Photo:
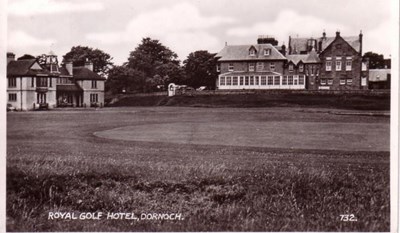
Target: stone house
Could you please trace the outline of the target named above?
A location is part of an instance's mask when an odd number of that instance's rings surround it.
[[[14,53],[7,53],[7,78],[8,82],[7,91],[8,103],[18,110],[49,109],[59,107],[85,107],[98,106],[100,107],[104,105],[104,84],[106,79],[93,72],[93,65],[90,61],[83,67],[73,67],[72,63],[68,63],[63,67],[59,66],[56,55],[52,54],[46,56],[44,65],[39,64],[38,59],[16,60]]]

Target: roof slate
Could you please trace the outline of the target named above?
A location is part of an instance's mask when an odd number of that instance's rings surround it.
[[[44,75],[48,75],[49,73],[48,71],[44,69],[39,70],[33,69],[31,69],[32,65],[37,61],[34,59],[29,59],[25,60],[22,60],[10,61],[7,66],[7,76],[35,76],[39,74]]]
[[[220,57],[219,61],[230,61],[253,60],[286,60],[286,59],[275,47],[270,44],[256,44],[254,45],[233,45],[225,46],[216,56],[216,57]],[[249,53],[249,48],[254,47],[257,51],[257,52],[255,56],[250,56]],[[264,55],[264,49],[271,49],[271,54],[267,56]]]
[[[292,52],[295,53],[299,53],[302,51],[307,51],[307,41],[310,39],[314,39],[312,38],[290,38],[290,42],[289,46],[291,46]],[[361,46],[361,44],[359,40],[359,36],[350,36],[348,37],[342,37],[350,46],[358,52],[360,52]],[[322,51],[323,51],[334,41],[336,37],[329,37],[321,38],[323,37],[319,38],[316,38],[317,42],[317,47],[320,41],[321,43],[322,41],[321,47],[322,45]]]
[[[301,61],[304,63],[319,63],[320,61],[318,54],[314,50],[307,54],[294,54],[288,55],[286,56],[289,62],[290,61],[291,61],[296,65]]]
[[[105,80],[105,78],[92,71],[87,68],[83,67],[74,67],[73,70],[73,76],[75,80]]]

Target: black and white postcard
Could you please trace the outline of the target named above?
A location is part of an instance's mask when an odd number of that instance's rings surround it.
[[[294,0],[48,0],[9,0],[2,10],[6,36],[1,38],[6,49],[2,50],[4,121],[5,231],[10,232],[198,232],[202,231],[247,232],[393,232],[397,230],[398,144],[398,2],[387,0],[338,0],[334,1]]]

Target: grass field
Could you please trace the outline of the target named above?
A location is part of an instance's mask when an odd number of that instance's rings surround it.
[[[83,110],[7,113],[7,231],[389,231],[389,118],[383,116],[351,115],[354,111],[347,110],[343,115],[331,109],[299,108],[240,108],[127,107]],[[53,211],[76,212],[182,213],[184,220],[48,220],[48,213]],[[358,221],[340,221],[341,214],[354,214]]]

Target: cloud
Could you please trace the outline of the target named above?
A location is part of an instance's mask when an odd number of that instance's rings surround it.
[[[85,1],[74,3],[70,1],[44,0],[22,0],[18,1],[14,1],[9,3],[8,8],[8,12],[10,15],[21,16],[29,16],[41,14],[55,14],[67,12],[79,12],[96,11],[100,11],[104,9],[103,3],[97,2],[89,2]]]
[[[347,26],[335,23],[331,23],[320,18],[308,15],[301,15],[292,10],[282,10],[279,14],[274,21],[266,22],[259,22],[249,26],[238,27],[229,29],[227,31],[227,35],[229,36],[246,37],[250,36],[254,38],[259,35],[272,35],[280,41],[287,41],[289,36],[290,35],[295,36],[306,37],[311,36],[318,37],[322,36],[323,30],[326,30],[328,36],[333,35],[336,30],[340,30],[343,35],[350,33],[354,34],[354,32],[351,32]]]
[[[376,27],[371,30],[365,31],[363,33],[363,53],[370,51],[381,54],[384,54],[386,58],[387,57],[393,53],[391,50],[392,39],[394,35],[392,34],[396,32],[391,31],[391,23],[390,19],[385,21],[384,21]]]
[[[32,47],[46,47],[49,49],[56,42],[54,39],[50,38],[37,38],[25,32],[20,30],[15,30],[17,31],[12,31],[8,33],[8,49],[12,50],[16,49],[20,50],[21,49],[29,49]]]
[[[196,49],[215,49],[219,41],[212,34],[209,29],[225,24],[234,22],[233,18],[218,16],[203,16],[195,6],[187,2],[184,2],[176,5],[155,10],[140,14],[129,21],[124,31],[93,33],[86,34],[86,39],[105,44],[117,44],[122,42],[139,43],[143,37],[150,37],[154,39],[159,39],[161,43],[165,44],[173,50],[177,52],[181,59]]]

